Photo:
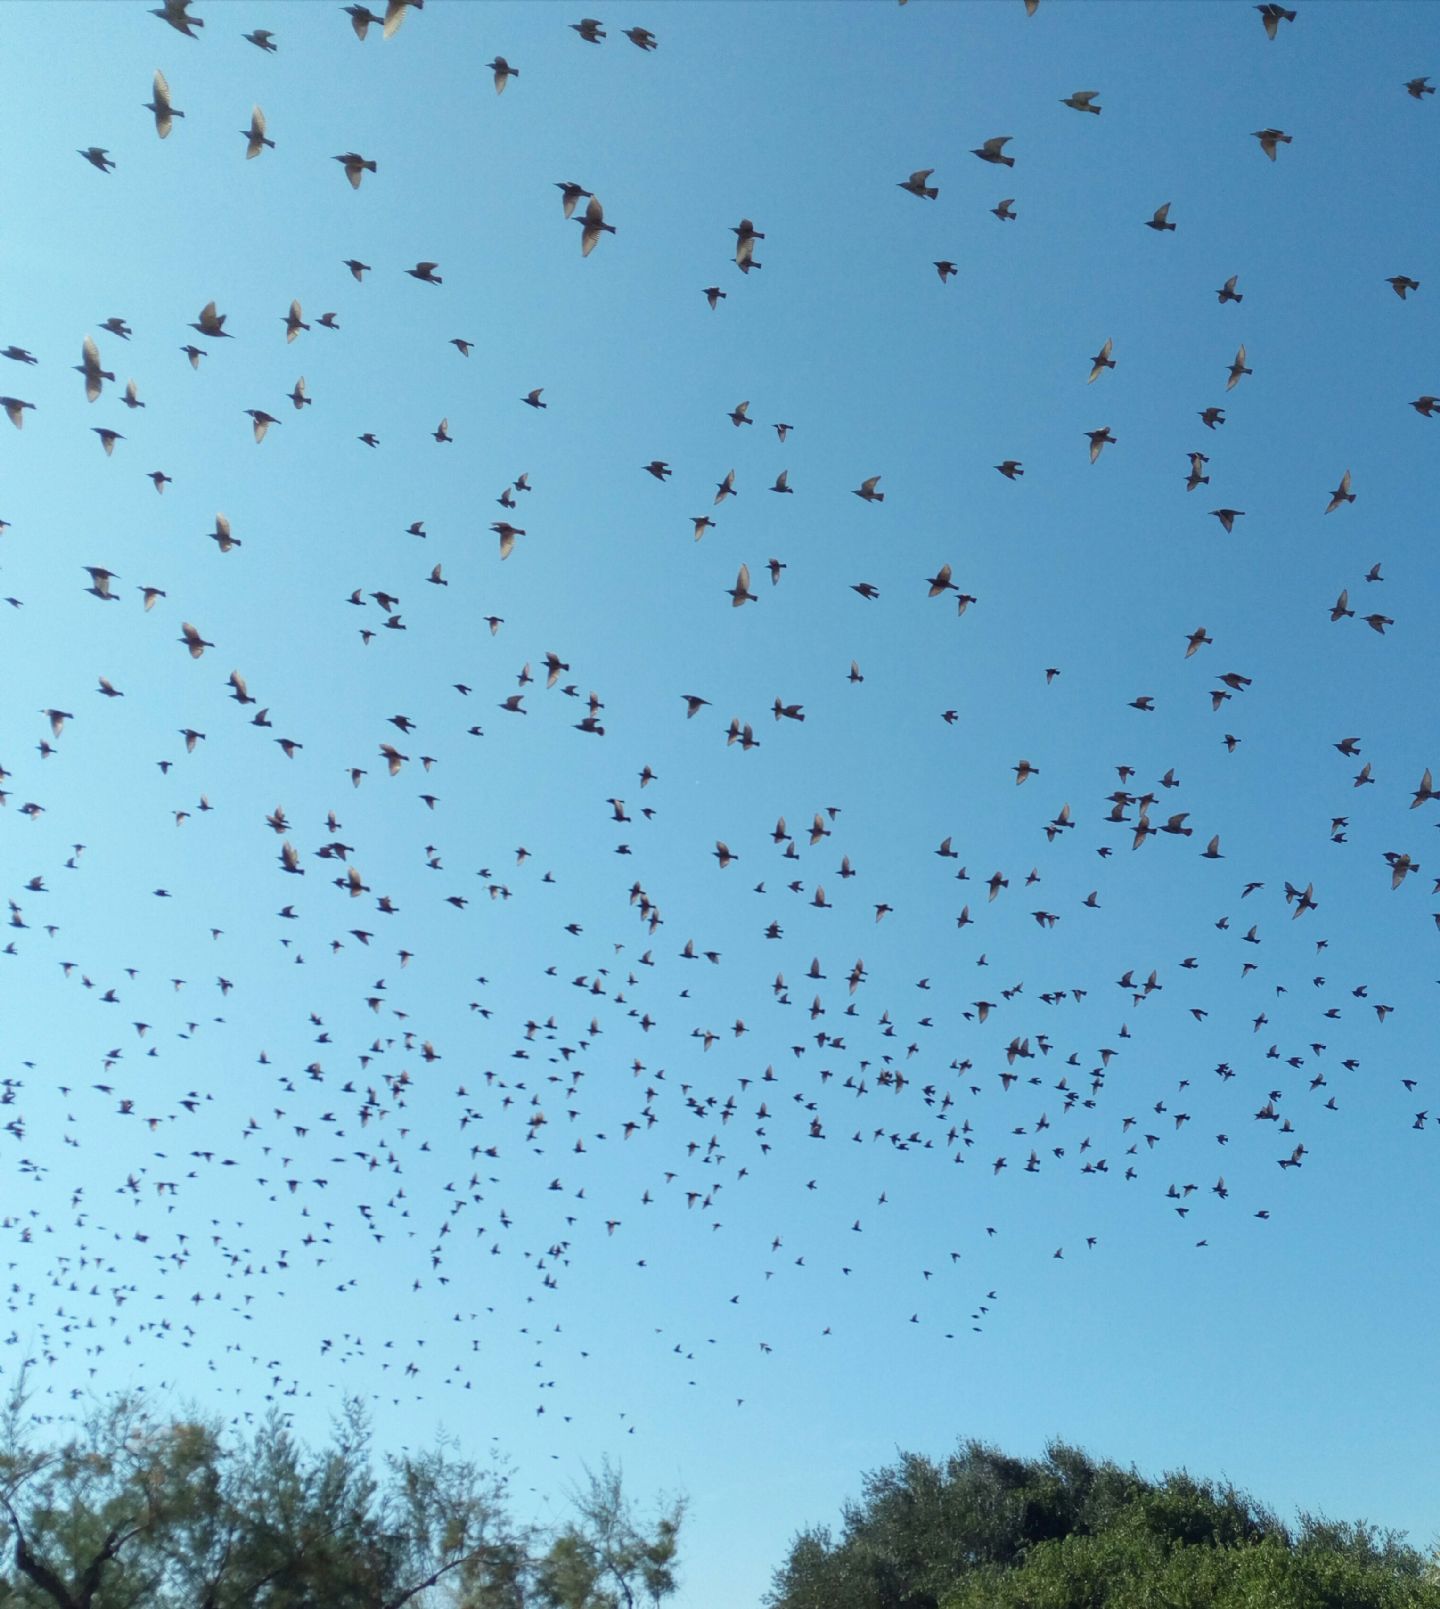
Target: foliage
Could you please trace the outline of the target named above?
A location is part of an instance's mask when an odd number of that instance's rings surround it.
[[[1304,1515],[1293,1532],[1264,1506],[1227,1483],[1201,1482],[1182,1470],[1154,1481],[1056,1441],[1037,1459],[1017,1459],[972,1439],[942,1463],[914,1454],[864,1478],[862,1499],[845,1506],[839,1537],[820,1527],[798,1534],[768,1596],[773,1609],[1440,1609],[1440,1576],[1394,1533]]]
[[[375,1458],[359,1405],[347,1406],[325,1447],[309,1450],[274,1413],[247,1434],[229,1434],[198,1418],[156,1423],[130,1398],[102,1404],[64,1443],[38,1446],[26,1432],[19,1392],[0,1421],[0,1603],[11,1609],[402,1609],[613,1609],[658,1606],[675,1591],[674,1564],[684,1504],[674,1503],[649,1522],[636,1518],[618,1471],[608,1464],[574,1495],[574,1514],[551,1532],[521,1524],[511,1515],[504,1472],[472,1463],[444,1444],[420,1453]]]

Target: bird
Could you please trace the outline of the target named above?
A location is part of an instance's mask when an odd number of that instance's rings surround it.
[[[1199,416],[1207,428],[1214,429],[1225,423],[1225,409],[1215,406],[1210,406],[1200,411]]]
[[[118,601],[117,596],[110,591],[110,582],[120,578],[104,567],[94,566],[84,566],[91,579],[91,586],[85,590],[103,601]]]
[[[254,438],[257,444],[263,441],[270,425],[280,423],[277,419],[264,410],[260,409],[248,409],[243,410],[252,420]]]
[[[572,217],[575,207],[580,199],[590,197],[592,193],[574,182],[557,182],[556,187],[562,190],[562,208],[564,217],[568,219]]]
[[[212,300],[203,307],[196,320],[189,325],[203,335],[213,338],[234,338],[223,328],[228,315],[217,313],[216,302]]]
[[[215,647],[214,643],[203,638],[195,627],[188,622],[183,622],[181,641],[187,646],[191,659],[197,659],[201,658],[206,647]]]
[[[569,25],[584,41],[592,43],[598,43],[607,37],[602,25],[598,20],[591,18],[584,18],[578,23]]]
[[[150,11],[150,15],[155,15],[180,32],[191,38],[196,37],[192,29],[204,26],[204,20],[188,14],[188,8],[193,0],[163,0],[163,5]]]
[[[146,109],[151,111],[154,117],[157,135],[162,139],[167,138],[172,129],[174,117],[182,117],[186,114],[174,106],[168,84],[162,72],[157,69],[154,74],[152,88],[152,101],[146,104]]]
[[[738,607],[747,602],[758,601],[755,594],[750,591],[750,576],[748,565],[742,563],[738,569],[735,587],[727,589],[732,601],[732,607]]]
[[[1264,153],[1273,163],[1276,159],[1278,143],[1292,143],[1292,136],[1274,128],[1267,128],[1259,131],[1255,131],[1254,136],[1259,142]]]
[[[1103,109],[1093,103],[1099,92],[1094,90],[1075,91],[1071,96],[1062,99],[1061,103],[1078,111],[1089,112],[1098,116]]]
[[[637,26],[624,30],[624,35],[639,48],[645,51],[654,51],[658,46],[658,42],[652,32],[645,28]]]
[[[716,310],[719,300],[727,299],[727,294],[717,286],[705,287],[703,292],[711,309]]]
[[[1169,230],[1174,231],[1177,226],[1167,220],[1171,204],[1167,202],[1156,209],[1151,218],[1146,221],[1146,226],[1158,232]]]
[[[947,590],[959,590],[951,580],[952,568],[949,563],[945,563],[939,569],[934,577],[928,579],[928,596],[933,598],[941,595]]]
[[[302,331],[308,331],[310,326],[303,321],[301,305],[298,300],[292,300],[288,312],[281,320],[285,324],[287,343],[292,343]]]
[[[1412,98],[1420,101],[1424,95],[1437,93],[1434,85],[1429,84],[1428,75],[1409,80],[1405,83],[1404,87]]]
[[[936,199],[939,193],[938,188],[928,186],[926,182],[935,170],[931,169],[915,170],[905,181],[900,181],[897,186],[918,197],[929,199]]]
[[[658,460],[653,460],[642,467],[655,478],[662,482],[674,473],[666,462]]]
[[[232,536],[230,520],[223,514],[217,514],[215,518],[215,529],[211,534],[211,539],[216,542],[222,554],[228,553],[233,549],[242,545],[240,541]]]
[[[363,274],[372,270],[370,265],[353,258],[344,259],[343,265],[349,269],[354,279],[359,283],[363,283]]]
[[[1233,533],[1235,519],[1243,516],[1244,511],[1227,508],[1223,508],[1210,511],[1220,522],[1227,534]]]
[[[16,429],[22,428],[24,420],[24,410],[34,410],[35,405],[31,402],[3,395],[0,399],[0,405]]]
[[[574,220],[582,224],[581,250],[584,257],[588,257],[601,237],[602,232],[616,233],[614,226],[604,222],[602,203],[593,194],[588,201],[583,220]]]
[[[509,557],[514,547],[516,538],[528,534],[524,529],[515,527],[506,521],[493,522],[490,529],[498,535],[500,558],[503,560]]]
[[[1002,221],[1012,221],[1019,215],[1014,212],[1012,203],[1014,198],[1007,198],[1001,200],[997,206],[990,210]]]
[[[1405,300],[1408,292],[1420,289],[1420,283],[1409,276],[1403,275],[1396,275],[1388,278],[1387,281],[1400,299]]]
[[[1355,495],[1350,491],[1351,481],[1351,471],[1347,469],[1341,479],[1340,483],[1331,495],[1330,501],[1324,512],[1328,514],[1338,508],[1344,503],[1354,503]]]
[[[544,387],[539,387],[533,389],[520,400],[535,409],[543,409],[548,408],[549,404],[540,400]]]
[[[1085,432],[1090,442],[1090,463],[1095,463],[1102,451],[1104,446],[1108,444],[1115,444],[1117,440],[1111,433],[1108,426],[1097,430]]]
[[[958,266],[955,262],[948,260],[936,260],[933,265],[936,269],[941,283],[946,283],[948,279],[958,273]]]
[[[1293,23],[1296,17],[1296,12],[1274,3],[1262,3],[1254,7],[1260,13],[1265,31],[1269,39],[1273,40],[1277,37],[1278,25],[1282,20]]]
[[[421,282],[434,285],[443,285],[443,278],[436,273],[438,263],[431,261],[421,261],[416,263],[414,267],[404,270],[407,275]]]
[[[1235,358],[1230,366],[1226,389],[1230,390],[1234,388],[1242,376],[1247,376],[1253,373],[1252,369],[1246,366],[1246,348],[1242,343],[1237,350]]]
[[[876,475],[863,480],[859,488],[854,489],[853,494],[868,502],[883,502],[885,498],[885,493],[875,490],[881,475]]]
[[[1021,461],[1007,459],[994,467],[1008,479],[1013,480],[1023,477],[1024,471]]]
[[[1239,293],[1235,288],[1239,275],[1231,275],[1217,293],[1220,304],[1232,301],[1238,304],[1244,300],[1243,293]]]
[[[1107,337],[1099,351],[1092,360],[1092,366],[1086,383],[1092,383],[1108,368],[1115,368],[1115,363],[1110,354],[1113,350],[1113,340]]]
[[[275,36],[271,30],[258,28],[242,35],[242,37],[266,53],[276,53],[279,47],[274,43]]]
[[[765,238],[765,234],[755,229],[750,219],[742,218],[739,225],[731,227],[731,231],[737,238],[735,260],[738,267],[747,274],[752,268],[757,269],[764,266],[754,260],[754,241]]]
[[[359,190],[364,172],[376,173],[378,169],[377,162],[372,159],[367,159],[353,151],[334,156],[337,162],[341,163],[352,189]]]
[[[402,24],[411,6],[418,10],[423,7],[424,0],[387,0],[386,11],[382,31],[384,39],[392,38]]]
[[[1012,136],[1003,136],[989,138],[978,148],[974,148],[972,153],[984,161],[994,164],[1001,164],[1011,167],[1015,166],[1015,158],[1003,154],[1003,147],[1010,142]]]
[[[266,121],[263,111],[256,104],[252,109],[252,117],[249,129],[240,132],[247,141],[246,160],[257,158],[266,147],[275,149],[275,141],[266,135]]]
[[[113,171],[116,165],[106,149],[92,146],[77,152],[90,164],[103,173]]]
[[[493,74],[494,87],[497,95],[503,92],[510,78],[519,76],[519,70],[511,67],[504,56],[497,55],[492,61],[486,64]]]

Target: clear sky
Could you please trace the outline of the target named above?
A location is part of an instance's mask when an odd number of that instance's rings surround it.
[[[1271,1502],[1436,1534],[1437,1132],[1437,803],[1411,800],[1439,753],[1433,488],[1440,424],[1407,405],[1440,389],[1440,101],[1403,86],[1440,68],[1440,12],[1421,4],[1302,4],[1272,43],[1248,4],[653,4],[586,44],[562,7],[430,3],[361,43],[339,5],[208,0],[194,41],[129,2],[5,7],[0,334],[39,362],[0,361],[0,392],[35,406],[0,442],[0,844],[12,922],[1,964],[6,1378],[35,1358],[45,1415],[122,1387],[236,1416],[279,1402],[314,1436],[346,1393],[369,1399],[382,1446],[424,1443],[439,1429],[510,1456],[537,1512],[607,1453],[637,1492],[687,1492],[684,1608],[756,1604],[796,1527],[834,1518],[864,1469],[971,1434],[1029,1453],[1054,1434],[1143,1467],[1227,1475]],[[613,228],[586,258],[556,183],[593,191]],[[158,67],[184,116],[162,142],[146,105]],[[88,333],[114,378],[91,405],[76,366]],[[734,261],[741,218],[763,233],[748,275]],[[252,105],[276,144],[245,159]],[[113,603],[88,593],[87,565],[113,571]],[[192,329],[213,299],[230,339]],[[970,154],[1002,134],[1013,169]],[[354,190],[334,156],[375,161]],[[756,602],[727,598],[744,562]],[[1254,130],[1291,135],[1269,162]],[[493,521],[522,530],[502,562]],[[1420,863],[1394,890],[1388,854]],[[1101,116],[1060,104],[1093,87]],[[897,187],[925,168],[935,200]],[[278,420],[257,446],[246,408]],[[497,96],[488,61],[519,69]]]

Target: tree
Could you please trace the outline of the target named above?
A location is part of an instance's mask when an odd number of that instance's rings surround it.
[[[864,1477],[862,1500],[845,1505],[839,1538],[820,1527],[799,1532],[776,1575],[768,1600],[774,1609],[1440,1609],[1440,1573],[1398,1535],[1363,1524],[1339,1524],[1304,1515],[1293,1533],[1267,1508],[1230,1484],[1202,1481],[1181,1470],[1155,1481],[1056,1441],[1037,1459],[1018,1459],[972,1440],[943,1463],[913,1454]]]
[[[278,1412],[261,1421],[248,1436],[227,1434],[197,1417],[157,1423],[134,1400],[122,1396],[100,1406],[60,1445],[35,1445],[23,1416],[23,1382],[0,1417],[0,1544],[13,1559],[13,1570],[0,1566],[0,1602],[18,1609],[414,1609],[616,1609],[659,1604],[675,1590],[674,1564],[684,1504],[674,1502],[649,1523],[637,1521],[617,1470],[606,1464],[575,1497],[575,1516],[551,1532],[515,1522],[504,1472],[463,1458],[448,1442],[421,1453],[374,1458],[368,1425],[358,1404],[349,1403],[319,1451],[299,1443]]]
[[[576,1519],[562,1527],[541,1563],[537,1584],[545,1602],[559,1609],[633,1609],[639,1603],[658,1605],[676,1589],[673,1567],[684,1508],[684,1499],[674,1499],[646,1526],[637,1519],[623,1489],[621,1472],[606,1460],[598,1472],[586,1469],[586,1486],[571,1493]]]

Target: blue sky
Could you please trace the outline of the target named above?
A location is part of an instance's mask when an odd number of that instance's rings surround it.
[[[427,4],[390,39],[356,40],[340,7],[208,4],[195,42],[131,4],[6,8],[4,343],[40,360],[0,363],[0,390],[36,407],[0,438],[0,662],[5,890],[20,910],[1,972],[12,1129],[3,1236],[10,1275],[4,1372],[43,1358],[41,1412],[122,1386],[236,1415],[278,1399],[315,1435],[346,1392],[365,1394],[387,1446],[448,1431],[509,1454],[539,1510],[608,1453],[636,1490],[688,1493],[685,1605],[756,1603],[796,1526],[833,1517],[865,1468],[974,1434],[1028,1452],[1055,1434],[1147,1468],[1224,1473],[1270,1501],[1435,1533],[1436,1417],[1425,1390],[1436,1324],[1434,802],[1409,807],[1435,749],[1430,421],[1406,404],[1438,391],[1433,275],[1438,103],[1402,86],[1440,63],[1440,24],[1425,6],[1305,5],[1272,43],[1248,5],[654,5],[657,50],[579,40],[560,8]],[[1193,830],[1144,842],[1104,819],[1118,787]],[[592,189],[616,229],[585,259],[556,182]],[[73,367],[89,332],[116,380],[92,406]],[[144,105],[158,67],[185,117],[162,142]],[[258,103],[276,147],[246,162],[242,133]],[[765,232],[748,276],[733,261],[739,219]],[[332,157],[353,149],[378,164],[353,191]],[[116,604],[86,594],[87,564],[115,572]],[[335,890],[338,839],[370,892]],[[281,872],[278,805],[307,875]],[[973,605],[925,594],[943,563]],[[214,298],[234,340],[189,328]],[[520,73],[498,97],[484,63],[500,52]],[[206,536],[221,512],[243,545],[223,556]],[[1006,1091],[1006,1044],[1039,1038]],[[282,320],[294,297],[312,328],[287,345]],[[969,154],[1004,133],[1013,170]],[[752,724],[759,748],[726,745],[730,717]],[[1117,440],[1091,465],[1084,433],[1108,426]],[[502,564],[491,521],[525,530]],[[523,716],[499,709],[528,663]],[[1252,130],[1292,133],[1270,164]],[[1386,851],[1421,863],[1395,891]],[[896,187],[928,166],[934,202]],[[1347,468],[1357,501],[1322,513]],[[1099,118],[1059,104],[1096,86]],[[576,730],[595,691],[604,737]],[[280,420],[257,447],[245,408]],[[758,602],[730,606],[742,561]],[[1319,901],[1294,921],[1286,880]],[[1086,384],[1107,336],[1117,367]],[[1238,345],[1254,373],[1225,390]],[[182,621],[215,644],[188,658]],[[1212,711],[1227,672],[1252,679]],[[1193,450],[1212,480],[1184,490]],[[1168,200],[1174,233],[1143,228]]]

